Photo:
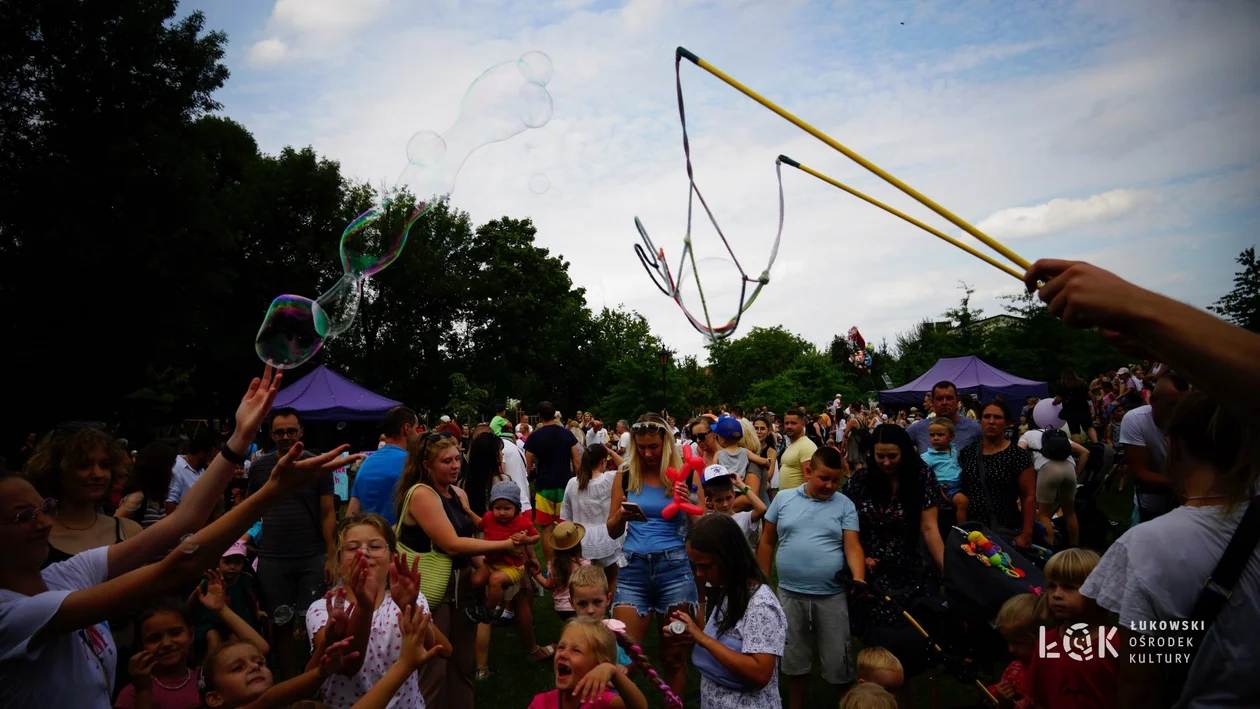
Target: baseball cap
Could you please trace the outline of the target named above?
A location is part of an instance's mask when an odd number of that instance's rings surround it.
[[[225,558],[231,556],[247,556],[248,554],[247,546],[243,540],[239,539],[221,555]]]
[[[1126,367],[1122,367],[1117,370],[1117,375],[1121,376],[1129,374],[1130,370]]]
[[[743,430],[739,421],[732,417],[728,416],[724,416],[719,418],[713,428],[718,435],[725,438],[737,438],[743,436]]]
[[[509,501],[515,505],[519,512],[521,500],[520,488],[515,482],[509,481],[502,481],[495,484],[492,488],[489,503],[491,506],[500,499]]]
[[[719,464],[713,464],[706,467],[703,472],[702,483],[707,483],[725,477],[733,479],[735,476],[726,468]]]
[[[443,423],[448,423],[452,420],[451,419],[448,415],[442,415],[439,420]]]

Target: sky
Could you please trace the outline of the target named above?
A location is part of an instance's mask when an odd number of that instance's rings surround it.
[[[674,49],[681,45],[854,150],[1031,261],[1044,257],[1085,259],[1149,288],[1203,308],[1230,290],[1238,253],[1260,240],[1260,2],[1195,0],[834,2],[730,0],[205,0],[181,3],[181,12],[204,11],[208,28],[227,32],[229,81],[217,94],[224,114],[246,125],[267,153],[305,145],[340,163],[343,176],[392,185],[407,164],[407,141],[420,130],[445,134],[459,117],[462,94],[484,70],[535,50],[553,61],[551,122],[471,153],[455,181],[451,202],[481,223],[504,215],[534,220],[538,244],[563,257],[593,308],[624,306],[642,313],[673,351],[703,355],[704,339],[652,283],[634,255],[636,215],[676,270],[687,227],[688,189],[674,78]],[[781,325],[822,346],[856,324],[869,342],[889,338],[958,304],[964,281],[987,316],[1002,312],[1002,298],[1023,288],[1012,276],[807,174],[784,166],[784,232],[769,282],[739,328]],[[767,265],[779,218],[775,160],[781,153],[900,209],[988,253],[982,244],[863,168],[686,61],[682,81],[695,179],[742,268],[754,279]],[[691,233],[715,325],[738,308],[738,270],[697,204]]]

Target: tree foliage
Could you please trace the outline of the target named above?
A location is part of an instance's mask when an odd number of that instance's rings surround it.
[[[1207,308],[1237,325],[1253,332],[1260,332],[1260,263],[1257,259],[1254,247],[1248,247],[1235,260],[1243,268],[1235,274],[1233,290]]]

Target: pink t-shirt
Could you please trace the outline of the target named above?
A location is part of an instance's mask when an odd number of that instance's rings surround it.
[[[196,680],[195,671],[187,683],[178,689],[170,690],[165,689],[160,685],[158,680],[153,680],[151,696],[153,709],[195,709],[201,706]],[[122,690],[114,704],[115,709],[134,709],[136,689],[134,684],[129,684]],[[173,686],[179,683],[160,680],[169,686]]]
[[[536,695],[527,709],[560,709],[561,705],[560,698],[560,692],[558,689]],[[606,690],[597,702],[583,705],[592,709],[608,709],[612,701],[617,695],[610,690]]]
[[[568,586],[567,583],[565,587],[552,590],[553,602],[554,609],[558,612],[570,612],[574,611]],[[586,559],[580,559],[580,563],[574,564],[570,571],[581,566],[588,566],[592,563]],[[549,577],[555,576],[554,566],[554,562],[548,562],[548,573]]]

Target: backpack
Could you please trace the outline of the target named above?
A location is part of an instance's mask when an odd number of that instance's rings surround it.
[[[1062,461],[1070,458],[1072,451],[1070,439],[1066,433],[1058,429],[1048,429],[1043,432],[1039,452],[1048,459],[1056,461]]]

